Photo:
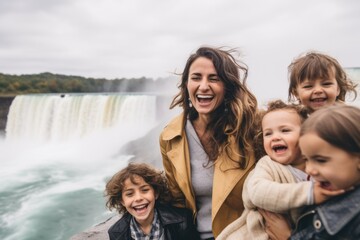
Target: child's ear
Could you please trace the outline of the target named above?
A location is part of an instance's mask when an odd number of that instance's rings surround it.
[[[294,92],[292,93],[295,97],[300,104],[302,102],[300,101],[298,93],[296,89],[292,91]]]
[[[155,193],[155,200],[157,200],[159,196],[159,193]]]
[[[337,89],[337,93],[336,97],[338,97],[340,93],[340,88],[338,84]]]

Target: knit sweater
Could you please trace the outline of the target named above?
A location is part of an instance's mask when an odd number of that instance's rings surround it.
[[[216,239],[219,240],[238,240],[245,239],[268,240],[269,238],[265,231],[263,218],[256,208],[261,208],[269,211],[281,213],[289,213],[293,222],[297,219],[301,207],[309,204],[308,196],[312,188],[312,183],[309,181],[296,183],[296,180],[290,171],[286,166],[271,160],[269,156],[265,156],[259,160],[254,169],[249,175],[244,184],[243,199],[245,210],[239,218],[226,227]]]

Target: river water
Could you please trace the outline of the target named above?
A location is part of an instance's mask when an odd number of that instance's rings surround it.
[[[71,107],[60,101],[58,97],[48,102],[54,96],[48,96],[41,99],[36,99],[32,96],[18,101],[18,106],[10,109],[7,136],[0,137],[0,180],[0,240],[59,240],[68,239],[75,234],[84,230],[108,218],[114,214],[105,209],[104,189],[106,182],[113,174],[125,166],[132,156],[120,152],[121,147],[130,141],[141,137],[156,125],[155,114],[155,104],[154,97],[141,97],[137,96],[131,99],[126,96],[117,101],[108,96],[102,97],[89,107],[89,102],[93,101],[94,96],[79,100],[67,95],[67,102],[78,102]],[[64,118],[68,112],[79,115],[66,124],[71,125],[70,129],[64,125]],[[95,123],[90,123],[92,118],[101,115],[105,115],[102,120],[97,119]],[[127,105],[120,106],[114,102],[118,101],[122,104],[127,101]],[[109,123],[109,117],[115,121]],[[74,124],[77,120],[82,125]],[[82,104],[87,106],[84,111]],[[64,111],[66,107],[70,111]],[[147,109],[141,111],[137,109]]]

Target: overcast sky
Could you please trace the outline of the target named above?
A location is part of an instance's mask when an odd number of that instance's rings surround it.
[[[311,50],[317,50],[337,58],[343,67],[360,67],[360,1],[355,0],[236,0],[59,0],[0,0],[0,72],[11,74],[24,74],[46,72],[89,77],[115,79],[113,78],[149,77],[153,78],[170,76],[172,72],[181,72],[187,57],[202,45],[237,47],[242,52],[242,60],[249,66],[248,83],[260,102],[276,98],[286,99],[288,83],[287,78],[287,67],[293,59],[301,53]]]

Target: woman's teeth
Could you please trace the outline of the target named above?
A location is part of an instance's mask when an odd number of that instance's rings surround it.
[[[203,101],[208,101],[214,98],[212,97],[214,96],[208,95],[197,95],[198,102],[199,100],[200,102]]]

